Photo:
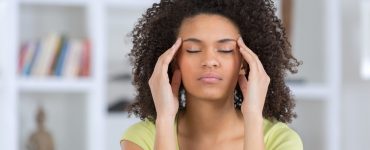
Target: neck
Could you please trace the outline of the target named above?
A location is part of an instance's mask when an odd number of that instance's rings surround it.
[[[199,99],[192,97],[187,96],[186,105],[186,110],[179,115],[179,126],[181,122],[183,126],[181,128],[183,132],[180,131],[179,133],[187,137],[197,138],[208,137],[212,137],[216,138],[221,139],[221,137],[227,137],[226,134],[231,133],[242,133],[238,127],[243,127],[243,122],[242,115],[240,111],[234,108],[234,99],[232,94],[230,97],[222,99],[216,100]]]

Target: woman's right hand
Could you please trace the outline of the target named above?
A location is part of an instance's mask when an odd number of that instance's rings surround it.
[[[174,45],[169,49],[162,54],[158,59],[156,64],[152,75],[149,80],[149,84],[150,88],[153,98],[157,114],[157,118],[165,118],[174,119],[177,113],[179,105],[178,97],[179,89],[181,82],[181,75],[180,70],[176,68],[173,74],[171,84],[169,82],[169,78],[167,73],[169,65],[175,55],[181,44],[181,38],[178,38]]]

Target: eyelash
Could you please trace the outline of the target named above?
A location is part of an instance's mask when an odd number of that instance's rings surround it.
[[[201,51],[198,50],[185,50],[189,53],[197,53]]]
[[[218,50],[219,52],[226,53],[232,53],[233,51],[233,49],[229,50]],[[189,53],[195,53],[202,52],[200,50],[185,50]]]
[[[233,49],[229,50],[219,50],[220,52],[225,53],[232,53],[233,51]]]

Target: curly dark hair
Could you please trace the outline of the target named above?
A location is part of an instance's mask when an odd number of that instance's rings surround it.
[[[148,82],[152,74],[158,58],[163,53],[176,41],[179,28],[183,20],[201,14],[212,14],[224,16],[234,23],[239,31],[247,46],[257,54],[271,80],[269,86],[263,111],[264,118],[277,120],[288,124],[296,115],[293,111],[295,104],[294,100],[291,95],[289,87],[285,83],[286,71],[288,70],[292,73],[297,73],[297,67],[302,63],[291,55],[291,46],[287,39],[286,33],[281,21],[275,14],[276,10],[274,3],[270,0],[161,0],[161,3],[154,3],[138,21],[130,35],[132,37],[133,47],[129,55],[133,66],[133,84],[137,90],[136,101],[129,107],[129,113],[138,116],[142,121],[146,118],[154,122],[156,118],[156,110]],[[243,98],[238,84],[235,89],[236,97],[234,102],[236,109],[240,109]],[[172,78],[173,68],[169,67],[168,74]],[[180,102],[179,111],[183,111],[185,106]],[[248,78],[248,69],[246,76]]]

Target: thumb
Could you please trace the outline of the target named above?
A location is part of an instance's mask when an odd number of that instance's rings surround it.
[[[179,90],[181,82],[181,73],[179,69],[176,69],[173,74],[171,84],[172,91],[175,97],[178,97]]]

